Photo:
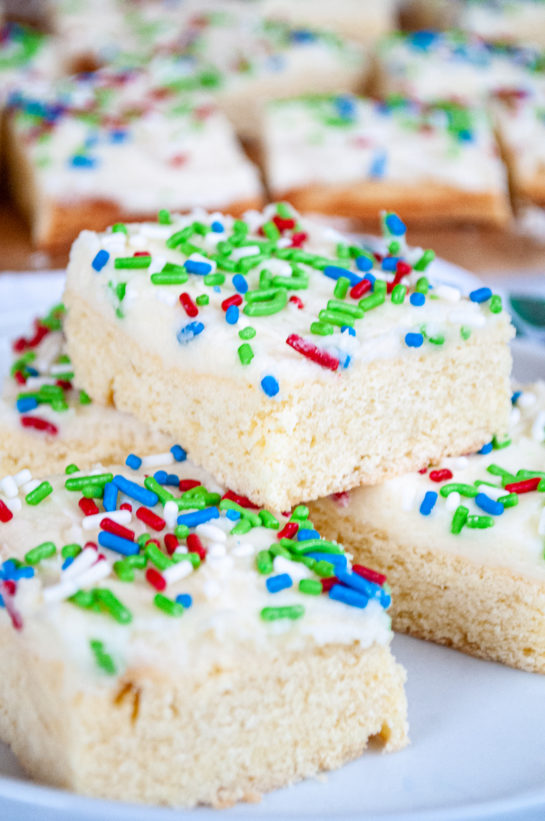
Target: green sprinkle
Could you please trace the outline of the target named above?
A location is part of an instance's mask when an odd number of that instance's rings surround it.
[[[158,483],[156,479],[152,476],[147,476],[144,481],[144,486],[149,490],[155,493],[159,498],[164,505],[167,501],[171,501],[175,499],[172,493],[165,488],[165,487]]]
[[[81,488],[81,492],[84,498],[102,498],[104,494],[104,486],[91,483],[88,483]]]
[[[317,575],[327,578],[331,577],[335,575],[335,568],[333,564],[325,560],[320,560],[315,563],[313,568]]]
[[[135,578],[135,575],[133,567],[123,559],[123,560],[116,561],[113,565],[113,569],[120,581],[127,582],[133,582]]]
[[[290,521],[297,521],[301,520],[308,519],[309,513],[309,508],[305,505],[297,505],[293,511],[290,518]]]
[[[373,294],[377,294],[381,295],[385,297],[387,292],[387,282],[384,280],[377,279],[374,284],[373,289]]]
[[[439,491],[441,496],[446,498],[453,492],[457,492],[461,495],[466,497],[473,498],[478,494],[478,490],[472,485],[461,483],[450,483],[442,486]]]
[[[279,521],[273,514],[266,510],[261,510],[259,513],[259,517],[263,526],[266,528],[275,530],[279,529],[280,524]]]
[[[249,519],[241,518],[233,527],[230,532],[231,535],[242,535],[248,533],[253,527],[253,526]]]
[[[266,607],[261,610],[260,615],[264,621],[272,621],[284,618],[295,620],[300,618],[304,615],[305,609],[303,605],[291,605],[293,606],[275,607]]]
[[[515,481],[516,477],[511,473],[495,463],[491,463],[493,464],[488,465],[486,469],[490,474],[501,477],[503,484],[507,484]]]
[[[417,262],[415,263],[413,267],[415,271],[425,271],[429,265],[435,258],[435,251],[429,249],[424,251],[424,252]]]
[[[113,480],[113,473],[104,473],[106,474],[86,475],[67,479],[65,483],[65,488],[70,491],[77,491],[82,489],[86,485],[91,484],[97,486],[103,486]]]
[[[90,642],[90,647],[95,659],[96,664],[106,673],[113,676],[116,672],[116,667],[111,655],[106,652],[102,642],[97,640],[91,639]]]
[[[389,243],[388,247],[388,251],[389,255],[394,256],[395,256],[400,252],[401,248],[401,244],[398,240],[393,240]]]
[[[403,304],[406,294],[406,288],[403,284],[399,283],[392,289],[391,296],[391,300],[393,304]]]
[[[245,294],[247,303],[242,310],[247,316],[268,316],[279,312],[285,307],[288,301],[288,296],[286,288],[272,288],[263,290],[249,291]]]
[[[139,536],[138,536],[136,540],[140,547],[144,548],[148,541],[152,538],[150,533],[143,533]]]
[[[460,334],[462,339],[466,341],[470,338],[471,334],[471,330],[470,328],[466,326],[462,326],[460,329]]]
[[[277,241],[280,237],[280,232],[276,225],[272,221],[268,221],[262,226],[263,234],[269,239],[273,241]]]
[[[176,232],[169,237],[166,241],[166,247],[170,249],[174,249],[188,240],[193,234],[193,229],[191,226],[187,226],[187,227]]]
[[[459,534],[464,526],[467,520],[469,513],[469,511],[467,507],[461,505],[457,507],[457,508],[453,516],[451,527],[451,533],[455,534]]]
[[[248,326],[240,330],[238,334],[241,339],[245,340],[249,340],[255,337],[256,331],[252,326]]]
[[[134,568],[139,569],[145,569],[147,564],[147,560],[146,556],[142,553],[126,556],[123,560],[126,564]]]
[[[429,280],[425,277],[420,277],[416,283],[415,289],[417,293],[427,294],[429,290]]]
[[[316,321],[311,324],[310,329],[311,333],[318,335],[325,336],[330,335],[334,333],[334,327],[332,324]]]
[[[292,218],[293,216],[290,206],[284,202],[278,202],[276,208],[277,213],[280,217],[288,219]]]
[[[269,550],[262,550],[257,553],[256,559],[256,566],[259,573],[265,575],[271,574],[273,571],[273,559]]]
[[[71,558],[75,558],[82,550],[81,546],[76,543],[69,543],[61,548],[61,555],[63,559]]]
[[[252,347],[248,343],[244,343],[238,347],[238,353],[239,359],[242,365],[247,365],[251,362],[254,357],[254,353]]]
[[[493,448],[499,450],[509,446],[512,440],[507,436],[500,440],[494,435],[492,440]]]
[[[502,301],[501,296],[497,294],[493,294],[489,302],[489,308],[492,313],[496,314],[502,312]]]
[[[187,553],[173,553],[172,558],[172,562],[175,564],[179,563],[182,561],[188,561],[192,564],[193,570],[199,567],[201,563],[201,559],[197,553],[188,551]]]
[[[80,472],[78,466],[73,463],[70,463],[65,469],[65,474],[69,475],[76,472]]]
[[[92,400],[91,399],[85,390],[80,390],[79,395],[79,401],[81,405],[86,405],[91,404]]]
[[[514,492],[502,496],[497,499],[504,505],[504,508],[507,508],[517,506],[519,501],[518,494]]]
[[[364,311],[360,308],[353,304],[347,303],[333,299],[328,301],[327,306],[327,310],[338,312],[349,316],[354,319],[361,319],[364,315]]]
[[[346,260],[351,258],[350,246],[344,243],[338,242],[336,248],[336,254],[338,259]]]
[[[355,319],[346,313],[342,313],[337,311],[321,310],[319,313],[319,317],[320,321],[341,327],[345,326],[353,327]]]
[[[303,579],[299,581],[299,591],[302,593],[312,595],[321,595],[322,591],[322,587],[321,583],[317,580],[309,579]]]
[[[29,565],[37,565],[43,560],[51,557],[56,554],[56,545],[52,542],[44,542],[27,552],[24,557],[25,563]]]
[[[348,292],[350,286],[350,282],[347,277],[341,276],[337,281],[334,290],[334,294],[335,298],[340,300],[344,300]]]
[[[220,510],[233,510],[238,512],[243,518],[248,519],[252,525],[252,527],[256,527],[261,526],[261,518],[256,512],[250,509],[243,507],[237,503],[230,499],[222,499],[219,502],[219,506]]]
[[[203,277],[203,281],[205,285],[210,287],[223,285],[225,281],[225,274],[218,272],[207,274]]]
[[[108,588],[95,588],[94,593],[95,599],[100,606],[101,610],[105,610],[115,620],[121,624],[128,624],[132,622],[132,614]]]
[[[381,305],[385,302],[385,295],[380,293],[373,293],[368,296],[361,299],[358,304],[361,309],[365,312],[373,309]],[[375,287],[378,282],[378,280],[376,280]]]
[[[128,230],[125,224],[121,223],[117,223],[112,226],[112,229],[111,229],[113,233],[121,233],[128,234]]]
[[[491,527],[494,525],[494,521],[492,517],[485,515],[468,515],[467,519],[466,524],[469,528],[479,529],[483,529]]]
[[[43,481],[40,485],[26,495],[25,498],[26,503],[33,506],[37,505],[53,492],[53,489],[51,485],[48,481]]]
[[[169,211],[165,209],[159,210],[157,219],[159,224],[168,225],[172,223],[171,216]]]
[[[148,268],[151,262],[151,256],[147,255],[142,256],[132,257],[119,257],[114,260],[114,269],[143,269]]]
[[[157,547],[157,545],[152,542],[148,542],[145,547],[145,552],[148,559],[160,570],[164,570],[172,564],[170,558]]]
[[[98,609],[98,608],[95,602],[94,591],[79,590],[70,597],[69,597],[68,601],[84,609]]]
[[[178,602],[172,600],[160,593],[157,593],[154,598],[154,602],[155,606],[171,617],[179,617],[183,615],[184,607]]]
[[[150,278],[151,283],[155,285],[177,285],[185,283],[188,279],[188,274],[182,266],[175,266],[178,270],[165,270],[168,264],[163,267],[162,271],[152,274]]]

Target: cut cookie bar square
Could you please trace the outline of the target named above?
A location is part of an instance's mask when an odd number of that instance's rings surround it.
[[[452,103],[426,104],[400,97],[381,102],[347,95],[330,95],[272,102],[266,109],[262,137],[264,160],[268,188],[276,199],[288,199],[299,210],[375,220],[380,207],[408,214],[411,222],[433,223],[458,220],[492,224],[504,223],[509,215],[506,177],[488,116],[480,109]]]
[[[319,537],[302,506],[294,511],[290,521],[250,505],[248,501],[224,490],[185,460],[180,446],[173,449],[142,461],[133,453],[122,468],[76,471],[12,489],[5,480],[0,487],[0,659],[0,737],[8,742],[28,773],[40,781],[93,796],[190,807],[199,804],[226,806],[337,766],[362,754],[371,738],[393,751],[408,743],[403,671],[390,653],[389,595],[383,579],[366,568],[352,567],[342,548]]]
[[[274,19],[280,19],[293,25],[333,31],[347,38],[371,44],[379,37],[395,28],[396,4],[391,0],[383,0],[377,3],[363,3],[358,0],[341,0],[333,5],[327,0],[297,0],[290,2],[286,0],[263,0],[261,7],[264,15]]]
[[[341,538],[357,562],[371,563],[389,576],[395,604],[392,610],[394,629],[449,646],[479,657],[495,660],[530,671],[545,673],[545,562],[543,549],[545,529],[545,384],[538,383],[514,394],[509,437],[491,442],[474,455],[448,459],[418,473],[399,477],[373,488],[361,488],[340,497],[320,501],[311,506],[311,516],[329,538]]]
[[[230,487],[274,509],[285,510],[299,502],[366,483],[376,483],[447,455],[474,450],[506,430],[508,417],[511,325],[498,296],[479,288],[468,299],[452,288],[432,287],[424,272],[434,253],[406,246],[404,224],[394,213],[383,217],[387,240],[375,251],[280,204],[247,214],[244,220],[203,212],[171,217],[169,222],[125,225],[101,234],[83,232],[72,248],[65,293],[68,348],[78,383],[99,403],[111,403],[179,439],[193,458]]]

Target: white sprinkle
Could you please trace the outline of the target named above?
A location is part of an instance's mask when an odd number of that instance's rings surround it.
[[[504,488],[495,486],[493,487],[486,485],[480,485],[479,488],[479,492],[485,493],[486,495],[495,500],[503,496],[507,495],[507,492]]]
[[[467,468],[469,463],[468,458],[464,456],[458,457],[447,457],[443,459],[442,464],[443,467],[448,468],[454,471],[459,470],[463,470]]]
[[[453,490],[446,499],[445,506],[448,511],[454,511],[459,505],[461,501],[461,496],[459,492]]]
[[[65,599],[72,595],[79,589],[79,585],[74,580],[68,580],[48,587],[43,590],[43,598],[45,603],[50,604]]]
[[[8,475],[3,478],[0,482],[0,489],[5,496],[9,499],[14,498],[18,496],[18,487],[16,482],[12,475]]]
[[[274,571],[277,573],[288,573],[296,583],[300,580],[313,577],[312,573],[302,562],[293,562],[282,556],[276,556],[273,563]]]
[[[226,556],[226,548],[225,544],[218,543],[214,543],[208,546],[208,557],[216,558]]]
[[[102,237],[102,247],[106,250],[108,249],[114,253],[122,252],[125,248],[125,234],[122,232],[116,232]]]
[[[401,505],[402,510],[408,512],[413,509],[416,493],[416,487],[411,484],[405,486],[402,490],[402,494]]]
[[[217,267],[216,262],[201,254],[194,251],[188,258],[189,260],[206,263],[207,265],[211,266],[209,273],[214,273]]]
[[[98,528],[103,519],[108,518],[121,525],[128,525],[131,521],[132,515],[130,511],[126,510],[116,510],[114,511],[106,512],[106,511],[84,517],[82,521],[82,526],[84,530],[92,530]]]
[[[239,544],[235,545],[231,551],[231,555],[238,557],[246,557],[254,554],[256,549],[255,546],[248,542],[242,542]]]
[[[216,526],[208,523],[199,524],[195,529],[195,531],[199,537],[212,540],[216,542],[225,542],[227,537],[225,532]]]
[[[21,499],[17,497],[13,499],[9,499],[6,503],[12,513],[18,513],[22,508],[22,503]]]
[[[520,421],[521,417],[521,410],[517,407],[512,407],[510,414],[509,425],[513,426],[517,425]]]
[[[159,273],[164,267],[167,261],[166,257],[162,255],[154,255],[151,260],[150,264],[147,270],[150,276],[155,273]]]
[[[246,257],[258,255],[261,253],[259,246],[255,245],[253,246],[245,246],[237,248],[234,248],[229,258],[234,261],[238,261]]]
[[[173,455],[169,450],[168,452],[152,454],[142,457],[142,462],[141,466],[142,468],[171,465],[175,460]]]
[[[85,571],[97,561],[98,552],[93,548],[88,547],[83,549],[75,558],[73,562],[62,572],[62,579],[68,579],[77,576]]]
[[[174,553],[177,554],[186,554],[189,552],[187,546],[183,545],[179,545],[175,550]]]
[[[22,486],[22,491],[25,495],[29,493],[40,485],[40,481],[33,479],[30,480],[23,485]]]
[[[545,411],[540,411],[533,422],[531,434],[534,441],[539,442],[543,442],[545,438]]]
[[[20,487],[32,479],[32,475],[30,469],[23,469],[13,476],[13,477],[18,487]]]
[[[221,585],[214,580],[207,580],[203,585],[203,593],[207,599],[215,599],[220,595],[221,591]]]
[[[193,567],[191,561],[187,560],[184,560],[170,566],[163,571],[162,572],[162,576],[168,585],[188,576],[193,572]]]
[[[101,560],[76,578],[63,579],[60,583],[44,589],[43,594],[44,601],[49,604],[65,599],[72,595],[78,590],[85,586],[89,586],[106,577],[111,574],[111,567],[107,561]],[[70,567],[71,568],[75,563],[76,559]],[[96,552],[92,551],[96,556]]]
[[[172,500],[170,500],[165,503],[163,510],[163,515],[168,529],[173,529],[176,525],[178,514],[178,508],[176,502]]]
[[[434,289],[434,293],[439,297],[444,300],[451,303],[455,303],[459,301],[461,297],[461,293],[459,289],[445,284],[441,284]]]
[[[528,408],[534,405],[536,401],[536,395],[531,392],[523,392],[517,401],[517,406],[520,408]]]
[[[277,247],[280,248],[284,248],[291,247],[291,239],[287,237],[281,237],[277,242]]]
[[[145,237],[153,239],[167,239],[173,233],[173,229],[171,225],[156,224],[152,223],[142,225],[141,232]]]
[[[42,377],[29,377],[25,385],[25,389],[31,390],[40,388],[46,385],[55,385],[55,380],[47,375]]]
[[[72,366],[70,362],[64,363],[58,363],[50,366],[49,372],[51,375],[55,375],[67,373],[71,372]]]
[[[545,535],[545,507],[544,507],[541,513],[538,526],[538,534],[541,535]]]
[[[85,572],[80,574],[75,580],[79,587],[84,587],[92,585],[111,574],[112,567],[107,560],[99,560]]]

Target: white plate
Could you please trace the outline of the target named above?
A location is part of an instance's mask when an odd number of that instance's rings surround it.
[[[513,821],[534,821],[545,818],[545,678],[470,658],[457,652],[397,635],[392,648],[409,673],[407,686],[412,745],[394,756],[371,752],[336,773],[267,795],[259,805],[239,806],[221,813],[203,808],[194,813],[100,801],[33,784],[27,780],[7,748],[0,744],[0,821],[128,821],[162,821],[185,818],[243,821],[247,819],[326,819],[378,821],[476,821],[480,819],[509,819]],[[21,324],[48,307],[62,291],[62,278],[58,275],[42,274],[19,277],[17,290],[9,277],[0,277],[0,344],[21,329]],[[526,342],[516,342],[514,348],[516,377],[522,382],[545,376],[545,349]],[[461,281],[459,271],[450,266],[436,272]],[[465,283],[473,286],[473,280],[463,273]],[[0,369],[6,365],[5,353]]]

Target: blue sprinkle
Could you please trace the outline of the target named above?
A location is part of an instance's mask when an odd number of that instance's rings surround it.
[[[104,487],[103,504],[105,511],[110,512],[116,510],[117,504],[118,489],[113,482],[108,482]]]
[[[517,391],[512,394],[511,401],[512,405],[515,405],[522,394],[522,391]]]
[[[390,233],[395,236],[403,236],[406,232],[406,227],[402,220],[400,219],[398,215],[394,213],[391,213],[386,216],[385,223],[387,228]]]
[[[82,168],[94,168],[96,165],[96,160],[90,156],[76,154],[71,158],[70,163],[71,167]]]
[[[131,481],[120,475],[116,475],[113,480],[113,482],[120,491],[131,498],[139,502],[146,507],[154,507],[159,501],[158,496],[153,492],[136,483]]]
[[[98,135],[94,134],[95,135],[90,135],[85,139],[84,144],[86,148],[90,148],[95,146],[98,144],[99,140]]]
[[[413,306],[420,307],[424,305],[426,300],[425,295],[419,292],[416,292],[411,294],[410,298],[410,302]]]
[[[407,333],[405,337],[405,342],[408,347],[418,348],[422,346],[424,339],[423,335],[420,333]]]
[[[184,462],[187,458],[187,454],[185,450],[178,444],[171,447],[170,451],[174,457],[177,462]]]
[[[373,274],[369,273],[367,273],[364,278],[365,279],[369,281],[373,287],[373,289],[376,281],[376,277]]]
[[[422,30],[413,33],[408,37],[408,41],[412,44],[415,49],[427,50],[435,43],[438,38],[438,34],[432,31]]]
[[[179,478],[176,474],[168,474],[164,484],[170,486],[178,487],[180,479]]]
[[[326,561],[332,564],[335,568],[335,572],[340,571],[346,571],[347,565],[347,557],[341,554],[333,554],[317,552],[310,552],[305,554],[306,556],[314,559],[317,561]]]
[[[101,249],[95,256],[92,262],[92,267],[96,272],[100,272],[108,262],[110,255],[108,251]]]
[[[136,555],[140,550],[140,545],[136,542],[124,538],[104,530],[98,534],[98,542],[101,546],[115,551],[124,555]]]
[[[239,309],[237,305],[230,305],[225,314],[225,319],[228,324],[233,325],[237,323],[239,319]]]
[[[215,233],[221,233],[224,231],[224,227],[222,223],[218,221],[213,221],[211,224],[211,230]]]
[[[241,517],[241,515],[239,511],[235,510],[227,510],[226,514],[225,514],[228,519],[232,521],[238,521]]]
[[[352,287],[361,281],[361,278],[348,269],[338,266],[329,265],[324,267],[323,272],[324,275],[332,279],[337,280],[341,277],[346,277],[349,281]]]
[[[491,442],[484,445],[483,446],[477,453],[483,455],[489,454],[493,449],[493,443]]]
[[[359,271],[365,272],[369,271],[373,268],[373,264],[374,264],[372,259],[364,255],[361,255],[355,258],[355,263]]]
[[[340,116],[346,119],[353,119],[355,112],[355,102],[350,96],[344,95],[339,95],[334,100],[334,104],[337,111]]]
[[[233,285],[237,291],[241,294],[245,294],[248,290],[248,283],[246,279],[243,275],[239,274],[234,275],[232,281]]]
[[[266,395],[270,397],[273,397],[277,395],[279,391],[279,385],[277,381],[274,376],[270,375],[266,375],[261,381],[261,386]]]
[[[385,257],[382,262],[381,266],[383,271],[389,271],[393,272],[396,271],[397,264],[399,260],[399,257],[394,257]]]
[[[470,130],[466,129],[460,129],[457,133],[457,137],[460,142],[472,142],[474,138],[473,134]]]
[[[5,606],[4,600],[1,594],[0,595],[0,607],[4,608]]]
[[[189,273],[195,274],[203,276],[209,274],[212,270],[213,266],[209,263],[204,261],[188,259],[184,264],[185,269]]]
[[[181,593],[183,594],[179,594],[175,597],[175,601],[180,604],[185,608],[183,609],[189,609],[192,605],[193,600],[191,595],[186,593]]]
[[[177,334],[177,339],[180,344],[186,344],[200,334],[204,329],[204,324],[198,321],[192,321],[180,329]]]
[[[212,290],[216,293],[221,293],[221,287],[219,285],[215,285]]]
[[[343,570],[339,568],[336,573],[337,577],[341,583],[351,588],[356,590],[367,598],[378,598],[381,587],[356,573]]]
[[[26,367],[26,371],[28,376],[38,376],[40,375],[38,370],[28,365]]]
[[[8,559],[2,565],[0,569],[0,578],[6,580],[14,578],[17,571],[17,567],[13,561],[14,560]]]
[[[159,470],[154,473],[153,477],[158,483],[162,485],[166,484],[166,483],[168,476],[165,470]]]
[[[128,137],[128,131],[120,129],[117,129],[110,132],[110,141],[117,144],[122,143],[126,141]]]
[[[67,569],[73,562],[74,561],[74,557],[68,556],[63,563],[61,568],[63,571]]]
[[[320,534],[316,530],[308,528],[300,528],[297,533],[297,541],[305,541],[311,539],[320,539]]]
[[[346,352],[337,348],[337,353],[339,361],[343,369],[348,368],[351,362],[352,357]],[[349,329],[349,331],[354,331],[354,329]],[[351,335],[355,336],[355,332]]]
[[[17,580],[23,578],[33,578],[35,574],[34,568],[29,566],[18,567],[13,577],[13,578]]]
[[[306,29],[294,29],[291,33],[291,38],[294,42],[298,43],[302,43],[315,42],[316,36],[313,32]]]
[[[387,162],[387,153],[383,150],[375,150],[368,172],[368,177],[375,179],[380,179],[385,175]]]
[[[29,411],[33,410],[38,407],[38,402],[36,398],[32,397],[22,397],[16,401],[16,406],[19,413],[25,413]]]
[[[429,516],[434,508],[437,501],[438,496],[437,492],[433,491],[427,491],[421,504],[419,510],[420,513],[425,516]]]
[[[125,463],[128,467],[134,470],[138,470],[140,468],[142,463],[142,459],[136,455],[131,453],[127,457]]]
[[[362,609],[368,605],[369,598],[363,594],[357,591],[339,584],[334,584],[329,591],[329,598],[342,602],[348,605]]]
[[[291,577],[288,573],[283,573],[278,575],[269,577],[266,581],[266,585],[267,589],[270,593],[275,593],[293,586],[293,582]]]
[[[354,337],[356,336],[356,332],[354,328],[350,326],[342,326],[341,329],[341,333],[348,333],[348,335]]]
[[[178,515],[177,523],[180,525],[185,525],[190,528],[196,527],[197,525],[205,523],[213,519],[219,518],[219,511],[217,507],[213,506],[197,511]]]
[[[501,515],[504,511],[504,505],[500,501],[496,501],[486,494],[481,492],[477,494],[474,500],[476,505],[484,511],[484,512],[494,516]]]
[[[472,302],[481,303],[486,301],[491,298],[492,294],[492,290],[488,287],[481,287],[481,288],[474,290],[470,292],[469,297]]]

